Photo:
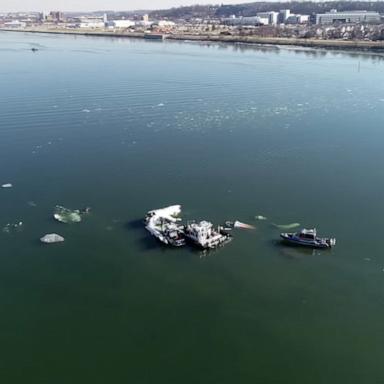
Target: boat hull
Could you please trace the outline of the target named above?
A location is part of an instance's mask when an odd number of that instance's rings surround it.
[[[280,236],[285,243],[297,246],[320,249],[330,249],[331,245],[324,240],[325,241],[309,241],[297,238],[288,234],[281,234]]]
[[[185,245],[186,243],[184,237],[180,237],[176,239],[168,237],[168,236],[157,229],[148,225],[147,224],[146,228],[152,235],[162,243],[167,245],[170,246],[177,247],[181,247]]]
[[[232,236],[229,234],[222,234],[221,238],[214,242],[210,242],[202,243],[198,241],[193,237],[186,234],[185,236],[187,241],[189,242],[196,247],[200,249],[206,250],[210,250],[218,248],[228,243],[232,240]]]

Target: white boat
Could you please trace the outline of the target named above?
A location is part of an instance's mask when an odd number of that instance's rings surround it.
[[[207,221],[202,221],[198,223],[191,223],[187,224],[184,231],[185,237],[193,242],[200,247],[204,249],[212,249],[217,247],[231,240],[230,234],[226,233],[214,228],[213,224]]]

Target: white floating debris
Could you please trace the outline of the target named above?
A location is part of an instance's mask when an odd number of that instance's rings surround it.
[[[18,232],[22,231],[23,222],[21,220],[20,222],[14,223],[8,223],[3,227],[2,231],[5,233],[10,233],[12,231],[18,231]]]
[[[54,215],[53,215],[56,220],[63,223],[73,223],[80,222],[81,220],[80,210],[73,210],[60,206],[56,206],[55,208]]]
[[[14,186],[10,183],[4,183],[6,184],[2,184],[1,187],[4,188],[11,188]]]
[[[262,220],[267,220],[267,217],[260,215],[256,215],[255,218],[257,220],[264,221]]]
[[[233,227],[234,225],[234,228],[251,229],[255,229],[255,227],[251,225],[244,223],[243,223],[239,221],[235,221]]]
[[[90,113],[91,111],[88,109],[83,109],[82,112],[86,113]]]
[[[62,242],[65,240],[64,237],[61,236],[57,234],[53,233],[54,234],[47,234],[44,236],[40,238],[40,241],[47,244],[57,243]]]
[[[286,230],[288,229],[292,229],[300,226],[300,223],[296,223],[286,224],[280,225],[272,223],[273,225],[274,226],[280,229]]]
[[[164,105],[164,103],[160,103],[156,106],[161,107],[165,106]]]

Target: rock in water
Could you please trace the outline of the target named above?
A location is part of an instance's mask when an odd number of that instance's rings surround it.
[[[62,236],[52,233],[54,234],[47,234],[41,238],[40,237],[40,241],[47,244],[63,242],[65,240]]]

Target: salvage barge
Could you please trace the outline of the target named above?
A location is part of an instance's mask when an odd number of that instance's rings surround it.
[[[185,237],[201,248],[206,249],[213,249],[226,243],[230,241],[232,238],[230,234],[220,230],[218,227],[217,231],[213,226],[213,224],[207,221],[202,221],[198,223],[191,223],[185,226]]]

